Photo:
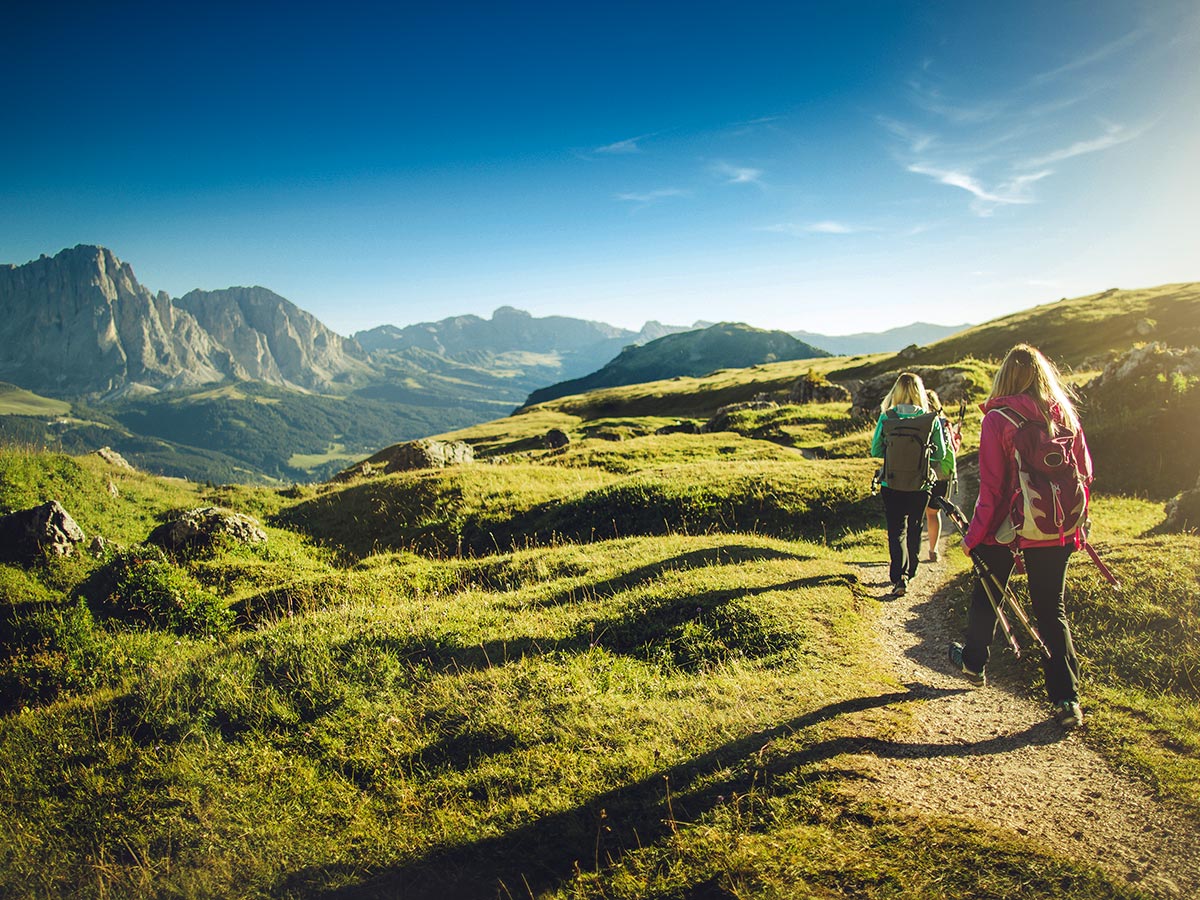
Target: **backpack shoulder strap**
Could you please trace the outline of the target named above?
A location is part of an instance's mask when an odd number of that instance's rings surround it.
[[[1016,427],[1019,428],[1027,422],[1028,420],[1015,410],[1009,407],[995,407],[989,412],[995,412],[999,414]]]
[[[885,411],[885,417],[892,419],[898,419],[899,415],[894,406]]]

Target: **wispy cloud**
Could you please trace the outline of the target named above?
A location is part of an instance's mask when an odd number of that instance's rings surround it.
[[[605,155],[618,155],[639,153],[643,151],[639,143],[655,135],[651,133],[629,138],[593,149],[593,153]]]
[[[995,119],[1003,113],[1008,106],[1007,101],[998,99],[977,101],[969,103],[946,97],[942,90],[924,81],[913,79],[908,82],[910,98],[914,104],[925,111],[936,115],[958,125],[980,124]]]
[[[1031,190],[1033,184],[1053,173],[1048,169],[1037,172],[1018,175],[1003,181],[991,188],[985,186],[978,178],[966,171],[940,168],[926,164],[916,163],[907,167],[909,172],[930,177],[942,184],[964,190],[973,196],[972,208],[979,216],[990,216],[997,206],[1034,203],[1036,199]]]
[[[626,192],[615,195],[618,200],[635,204],[641,208],[667,199],[685,197],[689,195],[688,191],[675,188],[665,188],[642,192]]]
[[[923,153],[936,143],[937,139],[934,135],[921,130],[892,118],[880,115],[876,117],[876,121],[882,126],[907,144],[911,152],[917,154]]]
[[[806,228],[807,232],[825,234],[838,234],[836,235],[850,234],[858,230],[851,226],[840,222],[829,220],[825,220],[810,224]]]
[[[1135,139],[1145,131],[1144,127],[1130,128],[1117,124],[1108,124],[1104,134],[1092,139],[1075,142],[1067,146],[1043,155],[1028,159],[1020,164],[1020,168],[1038,168],[1082,155],[1099,152]]]
[[[779,223],[763,227],[761,231],[783,234],[798,237],[814,234],[845,235],[852,234],[865,230],[845,223],[830,220],[808,223]]]
[[[1054,81],[1065,75],[1084,69],[1107,59],[1141,40],[1149,32],[1144,28],[1138,28],[1124,35],[1087,53],[1083,54],[1056,67],[1033,76],[1029,82],[1030,86],[1041,86]]]
[[[719,162],[712,167],[712,171],[720,177],[724,178],[726,184],[762,184],[761,179],[764,172],[760,169],[733,165],[726,162]]]

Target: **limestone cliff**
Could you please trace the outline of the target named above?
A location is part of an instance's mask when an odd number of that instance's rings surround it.
[[[214,292],[195,291],[178,301],[163,293],[154,294],[137,282],[132,269],[103,247],[82,245],[25,264],[0,266],[0,379],[42,393],[59,396],[88,395],[109,396],[173,388],[189,388],[227,379],[256,380],[311,390],[353,380],[369,371],[363,351],[353,342],[334,334],[312,316],[264,288],[236,288]]]

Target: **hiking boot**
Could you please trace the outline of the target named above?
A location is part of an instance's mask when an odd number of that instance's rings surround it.
[[[1083,724],[1083,714],[1079,703],[1072,701],[1061,701],[1054,704],[1054,719],[1065,728],[1074,728]]]
[[[907,579],[901,579],[893,584],[891,595],[894,598],[898,598],[902,597],[906,594],[907,586]]]
[[[977,687],[986,687],[986,673],[972,671],[963,661],[963,645],[956,642],[949,645],[949,659],[958,674],[962,675],[968,682]]]
[[[927,561],[933,563],[938,562],[939,558],[939,554],[937,550],[930,550]]]

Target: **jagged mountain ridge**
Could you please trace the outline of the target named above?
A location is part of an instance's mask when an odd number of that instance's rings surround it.
[[[334,333],[313,316],[270,290],[260,287],[235,287],[216,291],[192,291],[175,301],[176,305],[191,314],[210,335],[230,351],[237,363],[255,380],[314,389],[367,377],[372,373],[366,354],[359,344]]]
[[[0,378],[40,392],[61,395],[77,393],[107,393],[140,385],[154,388],[191,386],[242,375],[229,351],[219,346],[189,313],[176,307],[165,293],[155,295],[138,283],[131,267],[103,248],[84,245],[19,266],[0,266],[0,340],[6,349],[0,360]]]
[[[604,366],[627,346],[644,344],[659,337],[705,327],[700,321],[691,326],[673,326],[650,320],[637,332],[604,323],[561,316],[535,317],[525,311],[508,306],[497,308],[490,319],[466,315],[401,327],[386,325],[355,333],[354,338],[365,349],[380,358],[420,360],[422,350],[466,365],[492,367],[502,370],[520,369],[527,377],[522,380],[526,393],[543,385],[588,374]]]
[[[132,268],[104,247],[80,245],[20,266],[0,266],[0,337],[7,351],[0,358],[0,378],[52,396],[109,396],[192,388],[229,379],[312,389],[366,375],[365,355],[356,344],[338,336],[297,306],[263,288],[236,288],[215,292],[194,291],[181,300],[172,300],[164,291],[154,295],[137,281]]]

